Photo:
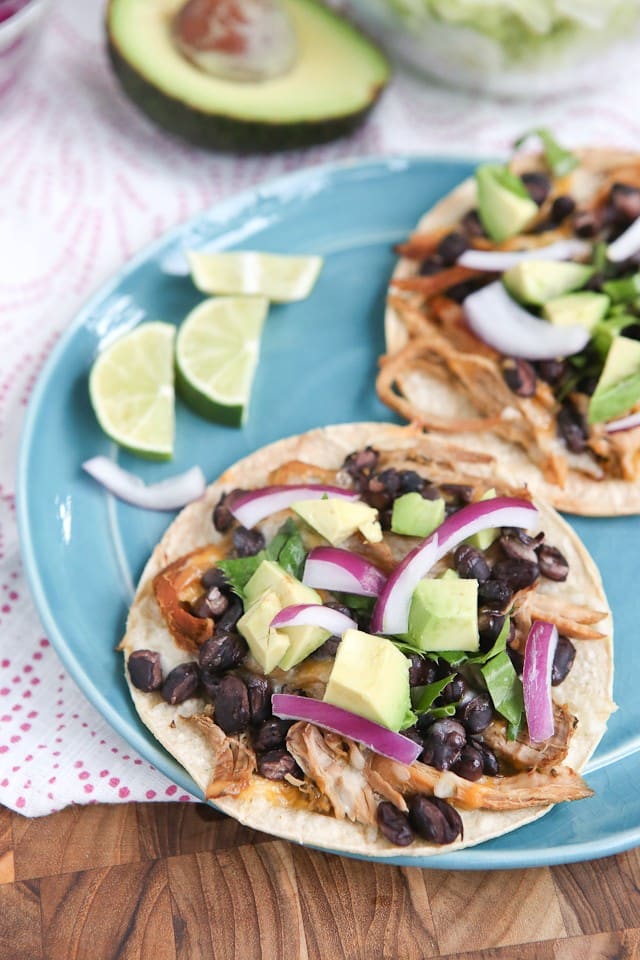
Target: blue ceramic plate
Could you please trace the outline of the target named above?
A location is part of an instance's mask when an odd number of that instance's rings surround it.
[[[299,172],[222,204],[172,232],[125,267],[82,311],[54,351],[37,385],[25,424],[19,469],[19,517],[24,561],[42,621],[61,658],[87,697],[135,749],[186,790],[200,794],[194,783],[140,723],[129,698],[114,645],[122,634],[135,579],[171,517],[131,508],[113,500],[81,471],[82,460],[97,454],[117,455],[97,426],[87,396],[87,374],[98,351],[109,340],[145,318],[179,322],[201,298],[184,271],[183,247],[250,248],[274,252],[322,254],[326,263],[312,296],[301,304],[273,307],[268,321],[247,426],[238,430],[212,425],[178,406],[176,455],[172,464],[149,463],[117,452],[119,462],[151,482],[198,463],[212,479],[235,460],[270,441],[320,425],[361,420],[390,420],[389,411],[378,402],[373,387],[377,358],[383,349],[382,321],[386,284],[395,262],[391,244],[406,236],[424,210],[470,173],[475,164],[458,159],[394,158],[365,160]],[[591,801],[559,806],[542,819],[511,834],[470,849],[425,859],[423,866],[466,869],[533,866],[587,859],[616,852],[640,843],[640,793],[636,786],[640,740],[640,701],[633,669],[637,631],[636,543],[640,542],[640,518],[578,521],[574,524],[601,568],[616,620],[616,700],[619,705],[587,777],[597,795]],[[406,863],[400,852],[393,862]]]

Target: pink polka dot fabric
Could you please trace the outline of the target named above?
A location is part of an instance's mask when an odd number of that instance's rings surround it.
[[[164,136],[129,104],[111,77],[102,41],[103,0],[67,0],[53,7],[36,66],[8,102],[0,105],[0,584],[0,803],[29,816],[43,815],[73,803],[192,799],[138,756],[107,726],[67,675],[41,628],[21,563],[15,516],[15,474],[20,431],[26,406],[41,367],[57,339],[87,297],[141,247],[181,220],[258,181],[315,163],[376,153],[503,154],[519,133],[536,125],[554,128],[565,142],[640,147],[640,88],[635,81],[634,59],[606,86],[602,77],[570,97],[548,97],[528,103],[496,102],[437,88],[400,71],[365,127],[352,138],[301,153],[239,158],[203,153]]]

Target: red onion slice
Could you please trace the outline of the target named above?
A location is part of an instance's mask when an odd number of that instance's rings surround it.
[[[615,264],[623,261],[634,255],[640,248],[640,218],[638,218],[612,243],[607,248],[607,259]]]
[[[640,412],[636,412],[634,413],[609,422],[604,425],[606,433],[613,433],[631,429],[640,425]]]
[[[463,302],[463,307],[469,327],[483,341],[506,356],[520,357],[532,360],[539,360],[570,356],[581,351],[591,338],[588,330],[580,324],[559,326],[540,319],[524,309],[511,298],[500,281],[496,281],[467,297]]]
[[[467,268],[492,272],[503,272],[523,261],[531,259],[542,259],[548,261],[559,261],[587,255],[590,251],[590,245],[584,241],[577,239],[568,239],[551,244],[545,247],[516,251],[482,250],[469,249],[458,258],[457,263]]]
[[[523,688],[525,712],[530,739],[535,742],[541,742],[550,738],[554,731],[553,704],[551,694],[551,677],[553,661],[558,641],[558,631],[554,624],[536,620],[532,625],[526,642],[523,671]]]
[[[413,764],[423,748],[404,735],[392,731],[383,726],[344,709],[325,702],[291,694],[273,694],[272,705],[273,714],[283,719],[301,720],[315,724],[360,743],[377,753],[407,765]]]
[[[230,512],[245,528],[250,528],[266,517],[288,507],[297,500],[320,499],[326,496],[339,498],[349,501],[359,500],[359,493],[341,487],[316,484],[270,486],[233,495],[227,501]]]
[[[359,555],[343,549],[331,547],[319,547],[311,550],[306,559],[302,580],[304,584],[319,589],[350,593],[362,596],[377,597],[386,583],[386,577],[377,567]]]
[[[395,635],[401,635],[407,632],[411,598],[418,583],[428,572],[435,563],[468,537],[487,528],[507,526],[528,529],[533,526],[538,515],[536,507],[528,501],[520,498],[496,497],[491,499],[470,504],[450,516],[425,540],[405,557],[388,579],[374,607],[371,624],[371,632]]]
[[[177,509],[202,496],[206,488],[206,482],[201,469],[197,466],[181,474],[177,475],[147,486],[141,478],[125,470],[109,458],[102,456],[96,456],[82,463],[83,469],[115,496],[124,501],[141,508],[162,511],[167,511]]]
[[[315,626],[328,630],[333,636],[340,636],[348,629],[357,629],[357,623],[344,613],[321,604],[301,604],[284,607],[272,620],[270,626],[274,628],[280,628],[300,626]]]

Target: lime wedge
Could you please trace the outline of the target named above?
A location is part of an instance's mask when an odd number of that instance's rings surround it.
[[[89,380],[90,400],[99,423],[105,433],[120,445],[134,453],[152,459],[168,459],[172,457],[174,432],[174,380],[173,347],[176,331],[172,323],[150,322],[141,325],[112,343],[99,354],[92,367]]]
[[[294,256],[269,254],[250,251],[217,253],[187,252],[193,282],[197,288],[208,294],[255,295],[263,296],[274,302],[291,302],[305,299],[310,293],[322,268],[323,260],[317,256]]]
[[[254,374],[258,362],[261,332],[268,308],[268,300],[262,297],[244,297],[239,296],[207,299],[191,311],[180,326],[176,343],[176,382],[180,395],[198,414],[217,422],[238,427],[245,422]]]

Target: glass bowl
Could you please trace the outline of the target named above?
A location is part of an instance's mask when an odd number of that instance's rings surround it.
[[[518,4],[510,0],[346,0],[347,12],[386,49],[400,60],[424,74],[449,85],[488,94],[519,98],[564,91],[592,82],[600,84],[623,68],[634,70],[638,51],[631,46],[640,39],[640,0],[519,0]],[[620,56],[620,48],[625,45],[629,48],[629,59]]]
[[[45,11],[50,0],[0,0],[0,100],[14,87],[23,73],[34,51]]]

